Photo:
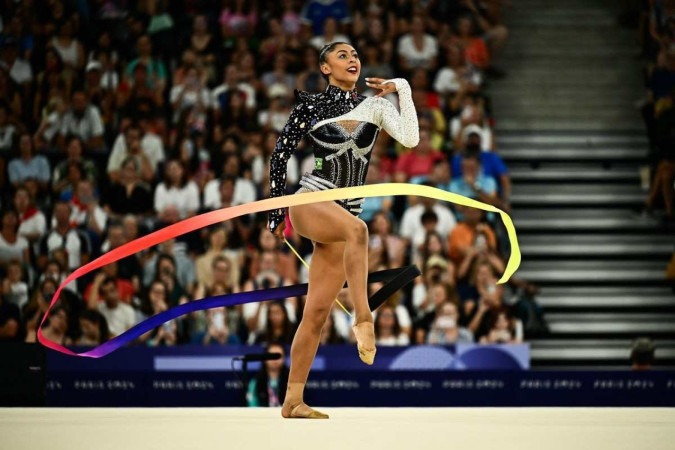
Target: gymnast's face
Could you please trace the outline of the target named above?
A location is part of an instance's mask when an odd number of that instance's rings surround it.
[[[320,68],[322,73],[329,76],[331,84],[342,85],[349,85],[353,86],[357,81],[359,77],[361,68],[361,63],[357,52],[351,45],[345,44],[340,44],[335,46],[328,54],[325,62],[321,64]]]

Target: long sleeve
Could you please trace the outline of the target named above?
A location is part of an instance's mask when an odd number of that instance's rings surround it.
[[[381,111],[380,124],[389,135],[404,146],[410,148],[417,146],[419,142],[419,128],[416,110],[412,98],[410,86],[406,80],[401,78],[397,78],[386,82],[394,82],[397,88],[399,98],[400,114],[392,104],[388,100],[381,98],[379,100],[382,106]]]
[[[310,129],[309,116],[309,110],[304,103],[298,103],[292,111],[289,119],[279,137],[271,157],[270,168],[270,198],[279,197],[285,194],[288,161],[296,149],[297,144],[301,141]],[[278,209],[269,211],[269,222],[270,230],[273,232],[280,223],[284,220],[285,214],[283,209]]]

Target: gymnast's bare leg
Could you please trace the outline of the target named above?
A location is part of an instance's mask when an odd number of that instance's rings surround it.
[[[350,295],[355,307],[356,319],[355,332],[359,346],[359,353],[363,361],[371,364],[374,357],[375,345],[372,314],[369,308],[366,294],[368,230],[365,223],[348,212],[334,202],[324,202],[314,204],[294,206],[288,210],[295,230],[301,235],[315,242],[314,250],[310,266],[308,294],[302,320],[294,338],[291,351],[291,365],[287,395],[282,410],[282,417],[304,417],[321,418],[322,414],[315,411],[303,403],[302,397],[307,377],[318,347],[321,331],[332,305],[346,278],[348,282]]]

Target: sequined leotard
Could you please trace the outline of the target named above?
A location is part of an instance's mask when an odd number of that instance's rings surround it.
[[[378,97],[366,97],[354,91],[345,91],[334,85],[329,85],[323,93],[314,94],[296,91],[296,104],[285,127],[280,135],[271,158],[270,173],[270,197],[277,197],[285,194],[287,162],[301,140],[308,134],[312,141],[315,159],[315,169],[310,173],[305,173],[300,180],[301,189],[297,192],[314,191],[364,185],[372,148],[381,128],[406,147],[415,147],[420,139],[417,117],[411,95],[411,90],[407,80],[399,79],[387,80],[395,83],[399,94],[400,114],[389,100]],[[357,217],[362,210],[363,197],[336,201],[341,206]],[[269,225],[272,232],[284,219],[284,210],[278,209],[269,212]]]

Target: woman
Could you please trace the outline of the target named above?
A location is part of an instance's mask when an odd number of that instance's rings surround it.
[[[94,347],[109,341],[110,335],[106,319],[101,313],[96,310],[90,309],[86,309],[80,312],[79,319],[80,326],[82,333],[80,338],[75,341],[74,345],[81,346],[87,346]]]
[[[10,262],[15,261],[22,263],[29,263],[29,242],[22,236],[18,234],[19,224],[19,218],[17,212],[11,209],[4,210],[0,217],[0,267],[6,267]]]
[[[278,140],[270,165],[270,197],[278,197],[284,194],[286,183],[286,164],[301,139],[310,133],[315,143],[315,169],[301,178],[299,192],[317,191],[335,188],[362,185],[368,168],[368,157],[381,128],[406,147],[415,147],[419,140],[417,118],[408,83],[404,79],[386,80],[371,78],[366,81],[369,88],[381,90],[376,96],[368,98],[358,94],[355,89],[361,66],[356,50],[349,44],[334,42],[323,47],[320,53],[320,70],[329,83],[327,89],[320,94],[296,93],[297,102]],[[367,364],[372,364],[375,356],[375,341],[373,319],[366,295],[368,229],[358,217],[363,199],[356,198],[290,207],[289,212],[295,231],[313,242],[314,248],[309,276],[309,286],[305,310],[291,349],[291,369],[286,400],[282,409],[282,417],[323,418],[328,417],[303,403],[304,386],[319,343],[320,334],[333,301],[347,278],[352,303],[355,307],[355,334],[360,358]],[[285,227],[283,210],[270,211],[268,227],[281,240]],[[381,97],[399,90],[400,115],[391,103]],[[335,142],[334,136],[347,136],[343,142]],[[351,146],[357,142],[359,147],[354,150]]]
[[[410,337],[401,328],[395,310],[389,305],[383,305],[378,312],[375,322],[375,328],[377,339],[377,345],[390,346],[406,345],[410,344]]]
[[[140,169],[137,161],[133,156],[129,156],[122,162],[120,177],[119,181],[113,184],[110,189],[107,203],[105,207],[107,213],[113,217],[118,219],[127,214],[133,214],[141,216],[147,216],[152,212],[153,206],[153,195],[150,190],[150,187],[140,179]]]
[[[272,342],[278,342],[286,345],[291,343],[294,330],[293,323],[290,321],[288,313],[283,301],[276,301],[269,304],[267,311],[266,325],[265,330],[256,337],[255,344],[268,344]]]
[[[162,223],[169,224],[174,223],[182,219],[194,216],[196,212],[200,207],[199,192],[197,186],[193,181],[189,181],[184,165],[178,160],[173,159],[167,163],[165,174],[165,180],[156,186],[154,197],[154,206]]]
[[[283,388],[288,380],[289,372],[285,362],[285,357],[286,353],[283,345],[276,343],[270,343],[265,350],[268,353],[281,353],[281,359],[265,361],[259,372],[256,375],[249,383],[247,390],[247,404],[252,407],[263,406],[273,407],[281,405],[284,401],[286,393]]]

